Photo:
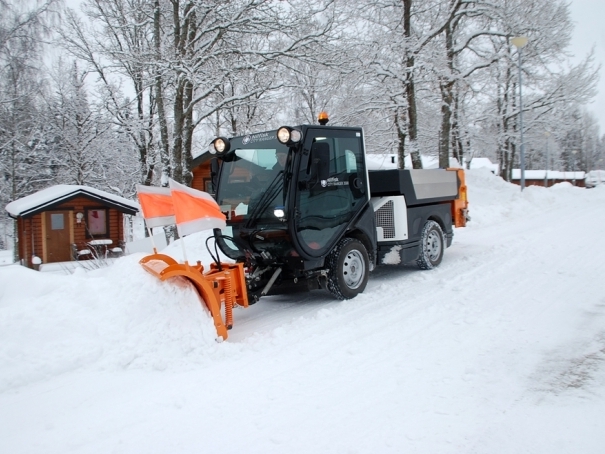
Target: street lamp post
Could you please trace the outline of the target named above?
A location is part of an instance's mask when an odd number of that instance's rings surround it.
[[[546,138],[546,158],[545,173],[545,177],[544,186],[548,188],[548,173],[550,157],[549,154],[549,140],[551,133],[548,131],[545,132]]]
[[[522,91],[521,49],[527,44],[528,38],[523,36],[511,38],[511,43],[517,48],[518,58],[518,73],[519,95],[519,113],[520,135],[520,171],[521,173],[520,180],[521,192],[525,187],[525,149],[523,133],[523,114]]]

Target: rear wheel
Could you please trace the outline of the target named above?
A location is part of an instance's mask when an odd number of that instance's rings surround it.
[[[441,263],[444,251],[444,235],[441,227],[436,221],[428,220],[424,226],[421,235],[420,255],[416,262],[419,268],[427,270],[436,267]]]
[[[327,280],[327,290],[335,297],[342,300],[353,298],[364,291],[368,281],[369,265],[369,257],[365,246],[358,240],[351,238],[342,238],[334,249],[326,259],[326,264],[329,270],[329,274]]]

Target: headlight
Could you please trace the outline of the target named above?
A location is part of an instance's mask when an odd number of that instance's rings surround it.
[[[274,212],[275,217],[282,219],[285,217],[285,212],[284,207],[275,207]]]

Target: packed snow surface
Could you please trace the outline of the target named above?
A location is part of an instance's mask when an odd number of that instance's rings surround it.
[[[446,252],[441,266],[428,272],[405,266],[380,267],[374,272],[364,293],[353,300],[338,302],[321,292],[266,298],[250,308],[235,311],[235,325],[226,342],[216,344],[214,326],[194,291],[185,282],[161,282],[139,266],[140,255],[131,255],[106,268],[95,270],[78,269],[71,276],[41,273],[17,266],[0,266],[0,453],[11,453],[596,453],[605,452],[605,251],[605,186],[584,190],[565,183],[550,188],[528,187],[524,192],[483,170],[467,172],[472,221],[466,229],[456,229],[453,245]],[[209,261],[200,236],[185,237],[187,259]],[[168,247],[170,255],[182,256],[180,243]]]

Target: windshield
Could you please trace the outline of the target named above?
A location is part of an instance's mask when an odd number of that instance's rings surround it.
[[[278,142],[274,133],[269,132],[232,139],[231,143],[233,150],[222,164],[221,173],[217,194],[217,200],[223,212],[227,213],[228,221],[240,223],[244,223],[246,227],[253,228],[260,224],[282,224],[285,220],[286,208],[284,186],[288,147]]]

